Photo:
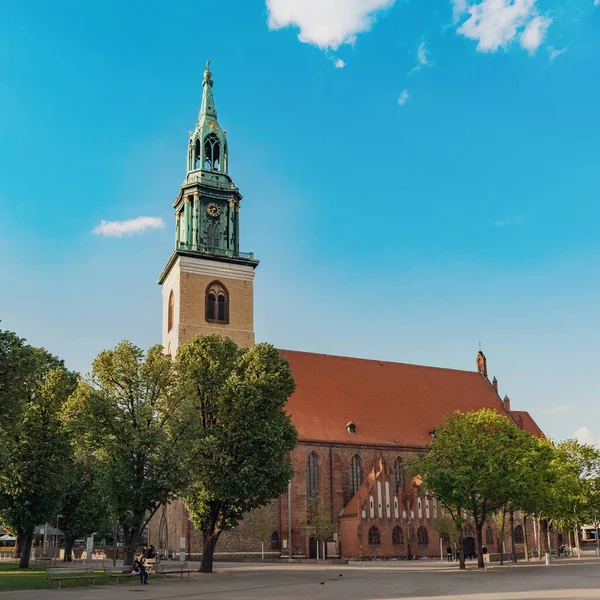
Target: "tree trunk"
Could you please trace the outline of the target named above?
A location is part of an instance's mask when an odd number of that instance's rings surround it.
[[[72,562],[72,553],[75,539],[70,537],[65,536],[64,545],[65,543],[63,562]]]
[[[213,567],[214,551],[220,535],[221,530],[216,529],[211,533],[203,532],[203,547],[200,567],[199,572],[206,573],[213,573]]]
[[[506,512],[503,508],[502,523],[500,538],[500,562],[501,566],[503,566],[504,558],[504,552],[505,530]]]
[[[140,536],[139,529],[131,530],[127,527],[123,527],[124,535],[124,565],[133,565],[134,560],[136,551],[139,543]]]
[[[574,530],[574,534],[576,545],[578,558],[581,558],[581,553],[579,541],[579,532],[578,530]]]
[[[544,530],[543,534],[544,540],[544,545],[545,551],[546,553],[550,553],[550,549],[548,537],[549,526],[549,522],[547,518],[544,521]]]
[[[34,531],[32,527],[30,530],[22,533],[19,537],[21,537],[21,546],[20,548],[21,552],[19,566],[20,569],[25,569],[29,568],[30,560],[31,548],[33,540]]]
[[[14,558],[20,558],[21,552],[22,542],[21,535],[17,534],[16,536],[16,540],[14,554]]]
[[[464,539],[462,525],[458,528],[459,540],[459,570],[466,570],[465,562],[464,547]]]
[[[483,523],[477,523],[476,526],[477,546],[478,564],[478,568],[484,568],[484,559],[482,550],[483,544],[483,538],[482,533]]]
[[[525,559],[528,563],[530,561],[529,554],[528,546],[527,531],[527,514],[523,513],[523,524],[524,544]]]
[[[513,562],[516,563],[517,561],[516,552],[516,548],[514,530],[514,510],[510,510],[510,522],[511,544],[511,557]]]

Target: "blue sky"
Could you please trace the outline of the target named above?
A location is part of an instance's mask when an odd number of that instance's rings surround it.
[[[126,337],[144,348],[160,341],[161,296],[156,280],[175,244],[172,205],[183,179],[188,132],[196,123],[205,60],[210,57],[219,122],[229,132],[230,172],[243,195],[242,248],[261,259],[256,281],[256,338],[286,348],[474,370],[480,340],[491,371],[516,409],[530,410],[547,434],[560,439],[577,433],[585,441],[600,440],[600,406],[598,388],[600,165],[600,0],[494,0],[246,0],[151,2],[20,1],[0,6],[0,317],[3,326],[64,357],[69,367],[85,372],[96,354]]]

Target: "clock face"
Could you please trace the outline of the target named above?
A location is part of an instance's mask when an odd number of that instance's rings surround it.
[[[220,216],[221,212],[220,208],[217,204],[213,203],[209,203],[206,208],[206,211],[208,215],[212,217],[216,217]]]

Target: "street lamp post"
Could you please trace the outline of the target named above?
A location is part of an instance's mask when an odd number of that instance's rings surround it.
[[[411,529],[412,517],[410,511],[408,512],[407,521],[407,533],[408,549],[408,553],[407,560],[411,560],[412,556],[411,555],[411,547],[410,543],[411,535]]]
[[[595,525],[596,551],[596,555],[600,557],[600,542],[598,534],[598,521],[597,510],[594,511],[595,519]]]
[[[54,547],[56,548],[58,545],[58,535],[59,523],[59,519],[63,516],[60,514],[58,515],[57,516],[56,529],[56,533],[54,537]]]

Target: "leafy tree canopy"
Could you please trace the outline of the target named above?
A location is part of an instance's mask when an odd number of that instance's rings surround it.
[[[77,436],[81,455],[91,452],[95,458],[99,475],[111,512],[123,528],[126,547],[125,561],[131,561],[144,527],[160,505],[169,501],[175,491],[180,489],[185,479],[183,467],[180,426],[184,420],[180,413],[181,403],[173,392],[174,374],[172,359],[164,354],[161,346],[154,346],[146,353],[125,340],[110,350],[101,352],[93,363],[91,375],[80,383],[65,412],[65,416],[70,428]]]
[[[436,437],[430,444],[430,453],[412,466],[413,471],[423,477],[423,487],[431,489],[436,497],[441,500],[456,521],[459,517],[457,507],[468,511],[476,524],[478,547],[482,547],[482,528],[488,516],[507,503],[514,492],[514,484],[522,476],[528,453],[534,443],[532,437],[521,430],[504,415],[489,409],[484,409],[464,414],[459,411],[447,416],[442,426],[436,428]],[[480,553],[479,566],[483,568],[483,559]],[[461,568],[463,563],[461,551]]]
[[[200,336],[179,349],[176,360],[178,391],[189,419],[186,434],[191,482],[183,497],[193,523],[203,534],[202,572],[211,572],[214,548],[221,532],[235,526],[245,513],[265,505],[273,498],[284,492],[293,473],[288,454],[296,446],[297,434],[285,409],[285,405],[295,386],[288,363],[272,345],[260,344],[250,349],[239,349],[233,341],[214,336]]]
[[[20,563],[21,568],[28,568],[30,551],[35,526],[47,521],[55,514],[62,495],[70,449],[68,441],[63,434],[61,418],[62,406],[76,385],[76,376],[64,369],[61,361],[43,349],[29,346],[9,332],[1,332],[0,366],[2,402],[7,404],[4,408],[2,424],[2,449],[0,453],[0,519],[16,533],[21,554]]]

